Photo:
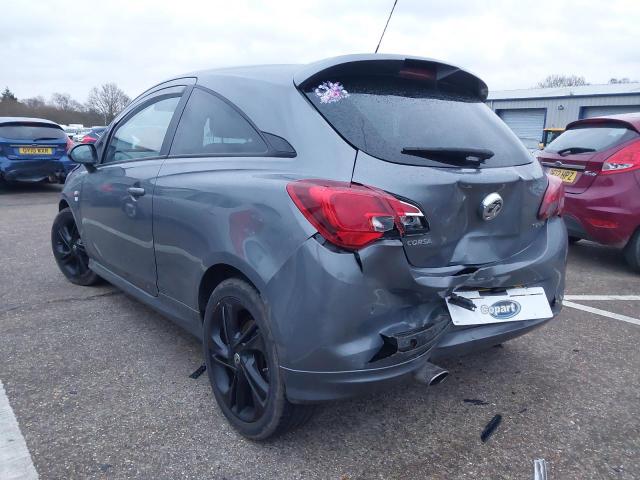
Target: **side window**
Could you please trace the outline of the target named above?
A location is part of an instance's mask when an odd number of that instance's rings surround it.
[[[103,163],[109,163],[144,158],[158,156],[160,152],[168,127],[174,112],[179,102],[180,96],[161,99],[149,105],[126,120],[123,124],[119,125],[109,141]]]
[[[196,88],[192,93],[188,101],[179,123],[170,153],[172,155],[199,154],[205,155],[214,154],[259,154],[268,152],[267,146],[260,136],[247,120],[232,107],[224,101],[215,96]]]

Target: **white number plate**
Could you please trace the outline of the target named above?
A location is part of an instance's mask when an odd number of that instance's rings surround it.
[[[446,302],[454,325],[474,325],[549,318],[553,316],[549,303],[542,287],[532,287],[530,288],[519,288],[507,289],[506,294],[494,295],[484,295],[477,291],[470,291],[454,292],[459,296],[464,297],[472,301],[477,308],[473,311],[449,303],[449,296]]]

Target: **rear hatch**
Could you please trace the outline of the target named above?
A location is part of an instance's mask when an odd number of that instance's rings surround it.
[[[417,206],[426,214],[428,229],[402,238],[409,263],[422,267],[445,267],[451,265],[476,265],[501,261],[526,248],[541,231],[537,214],[547,182],[539,165],[510,130],[485,104],[486,86],[476,77],[454,67],[431,61],[412,59],[385,59],[338,66],[319,72],[300,86],[306,96],[341,136],[358,150],[352,181],[382,189]],[[483,201],[492,193],[498,193],[503,199],[503,210],[492,220],[483,219]]]
[[[57,160],[66,153],[67,143],[67,135],[58,125],[30,121],[28,122],[13,122],[0,124],[0,149],[3,155],[12,160]]]
[[[601,170],[605,160],[629,143],[639,138],[640,135],[624,122],[601,119],[591,119],[575,122],[569,125],[566,131],[547,146],[538,156],[540,162],[550,174],[558,176],[563,180],[566,193],[578,194],[587,190]]]

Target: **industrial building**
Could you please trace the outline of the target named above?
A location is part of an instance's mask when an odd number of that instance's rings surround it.
[[[487,103],[505,122],[530,150],[536,148],[541,139],[544,128],[564,128],[570,121],[604,115],[634,112],[640,112],[640,83],[620,83],[616,84],[575,86],[569,87],[527,89],[495,91],[489,93]]]

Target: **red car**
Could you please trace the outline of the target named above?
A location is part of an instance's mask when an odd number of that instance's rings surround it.
[[[550,174],[560,177],[565,184],[565,210],[564,217],[571,242],[586,239],[623,248],[627,260],[634,269],[640,270],[640,113],[625,114],[579,120],[568,124],[565,132],[552,142],[537,157]]]
[[[81,139],[81,143],[94,143],[99,139],[106,129],[106,127],[94,127]]]

